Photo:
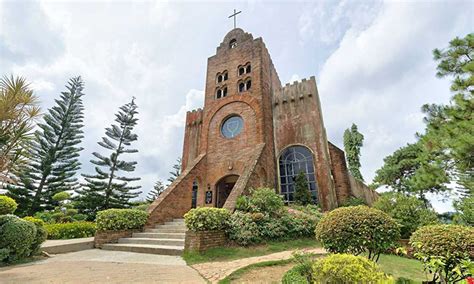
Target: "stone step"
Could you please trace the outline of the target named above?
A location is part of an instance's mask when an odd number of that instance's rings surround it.
[[[183,233],[155,233],[144,232],[140,233],[133,233],[132,237],[135,238],[147,238],[166,239],[185,239],[185,234]]]
[[[140,253],[156,254],[167,255],[181,255],[184,249],[184,246],[168,246],[160,245],[138,244],[123,244],[117,243],[119,244],[104,244],[102,248],[106,250],[121,251],[133,252]]]
[[[163,224],[168,225],[178,225],[185,226],[185,222],[184,221],[182,222],[170,221],[172,222],[166,222]]]
[[[140,244],[158,245],[173,246],[184,246],[184,239],[168,239],[148,238],[122,238],[118,240],[118,243]]]
[[[177,225],[157,225],[156,224],[155,229],[169,229],[182,230],[186,230],[186,227],[185,226]]]
[[[155,229],[146,229],[145,232],[156,233],[180,233],[184,234],[186,231],[186,229],[165,229],[157,228]]]

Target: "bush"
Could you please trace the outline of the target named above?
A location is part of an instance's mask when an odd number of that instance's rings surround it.
[[[410,239],[410,243],[414,250],[414,256],[422,261],[425,269],[435,275],[433,280],[453,283],[470,275],[468,266],[473,267],[474,265],[470,259],[474,259],[474,228],[457,225],[433,225],[422,227],[414,232]]]
[[[431,209],[426,209],[424,202],[414,197],[405,195],[400,193],[390,192],[381,195],[373,205],[373,207],[383,211],[396,220],[400,224],[401,238],[408,239],[414,231],[420,227],[426,225],[434,224],[438,223],[437,214]]]
[[[320,220],[320,216],[311,215],[303,213],[299,213],[295,214],[284,214],[280,219],[276,219],[283,223],[286,230],[286,235],[290,238],[314,237],[314,233],[317,225]]]
[[[87,222],[79,221],[81,222],[63,223],[51,224],[47,224],[43,227],[46,229],[48,235],[48,239],[69,239],[90,237],[94,236],[96,231],[96,227],[95,223],[91,222]]]
[[[291,204],[289,207],[292,209],[299,211],[306,214],[312,215],[319,219],[321,219],[323,215],[319,206],[311,204],[306,205],[306,206],[294,204]]]
[[[456,210],[458,214],[457,215],[456,221],[461,224],[470,226],[474,226],[474,195],[466,197],[465,197],[455,201],[454,203],[454,207]]]
[[[258,188],[256,189],[250,189],[250,196],[243,196],[239,198],[236,205],[236,209],[240,211],[255,213],[256,212],[272,215],[277,214],[281,212],[284,206],[283,200],[281,196],[276,193],[274,189],[268,188]]]
[[[309,283],[306,278],[303,274],[303,267],[300,263],[299,265],[295,265],[292,269],[288,270],[284,275],[282,279],[282,284],[305,284]]]
[[[328,213],[321,219],[316,228],[316,237],[322,244],[324,248],[333,253],[349,253],[357,255],[367,251],[369,259],[378,261],[379,254],[395,246],[395,242],[399,239],[400,235],[399,226],[391,217],[382,211],[364,206],[357,206],[355,207],[344,207],[338,208]]]
[[[71,198],[71,194],[65,191],[61,191],[63,192],[59,192],[53,195],[52,198],[55,201],[60,202],[65,201]]]
[[[17,204],[15,200],[9,197],[4,195],[0,195],[0,215],[11,214],[17,209]]]
[[[221,230],[225,230],[226,226],[226,222],[229,218],[231,214],[227,209],[220,208],[206,207],[201,207],[192,209],[184,215],[185,223],[188,229],[192,231],[206,231]]]
[[[32,223],[11,215],[7,215],[1,219],[0,232],[0,245],[1,251],[0,255],[4,259],[0,259],[0,261],[10,262],[30,256],[33,252],[32,248],[36,237],[36,226]]]
[[[316,283],[377,283],[390,280],[389,279],[374,262],[363,257],[346,254],[333,254],[316,261],[313,266],[313,272],[312,276]]]
[[[149,215],[145,212],[140,210],[130,209],[107,209],[109,210],[99,211],[96,218],[97,230],[101,231],[106,230],[116,230],[114,231],[124,230],[141,229],[145,224]]]
[[[241,245],[245,246],[258,243],[262,241],[261,234],[259,228],[256,223],[252,218],[252,214],[237,211],[229,217],[228,226],[226,232],[230,240],[232,240]]]
[[[35,239],[31,247],[32,253],[36,253],[40,252],[40,248],[42,243],[47,239],[47,232],[45,228],[44,227],[45,224],[43,220],[29,216],[22,218],[25,220],[34,224],[36,228],[36,234]]]

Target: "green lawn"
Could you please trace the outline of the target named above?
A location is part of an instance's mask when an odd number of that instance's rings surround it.
[[[300,239],[284,241],[275,241],[269,242],[263,245],[244,247],[222,247],[210,249],[201,253],[189,251],[184,252],[183,257],[187,263],[189,265],[206,262],[231,260],[255,256],[259,256],[292,249],[312,248],[321,247],[319,243],[313,238],[309,238],[305,239]]]

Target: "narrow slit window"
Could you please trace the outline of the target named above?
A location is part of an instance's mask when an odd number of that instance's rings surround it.
[[[251,87],[251,80],[248,80],[246,83],[246,90],[249,90]]]
[[[251,64],[247,65],[246,69],[246,73],[250,73],[251,71],[251,65],[249,65]]]
[[[239,92],[244,92],[245,90],[245,85],[242,81],[239,85]]]
[[[224,73],[223,78],[224,81],[228,80],[228,73],[226,73],[228,72]]]
[[[223,95],[222,93],[223,97],[225,97],[227,96],[227,88],[226,86],[223,90]]]
[[[216,95],[217,99],[220,99],[222,96],[222,90],[220,89],[218,89]]]

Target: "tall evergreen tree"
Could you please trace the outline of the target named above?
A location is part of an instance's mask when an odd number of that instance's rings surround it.
[[[130,200],[137,197],[141,192],[136,190],[141,186],[130,186],[129,182],[140,180],[140,178],[127,177],[119,174],[121,171],[127,173],[133,172],[137,163],[136,161],[127,162],[121,158],[125,154],[138,152],[138,150],[129,148],[132,142],[136,141],[138,136],[132,133],[134,127],[137,123],[137,106],[132,98],[132,101],[120,107],[115,120],[118,124],[112,124],[111,127],[107,128],[105,133],[107,137],[102,137],[102,141],[98,142],[99,145],[108,150],[112,151],[109,156],[104,156],[96,152],[92,153],[98,160],[90,160],[95,166],[96,175],[83,174],[86,181],[82,188],[77,190],[78,195],[77,199],[77,208],[93,217],[97,211],[112,208],[125,208],[130,206]]]
[[[301,172],[296,176],[295,181],[295,188],[294,199],[295,203],[299,204],[300,205],[305,205],[310,204],[313,202],[306,175],[304,172]]]
[[[166,180],[171,184],[181,173],[181,170],[182,162],[181,158],[177,158],[176,163],[172,166],[173,170],[169,172],[171,176]]]
[[[343,136],[344,143],[344,147],[346,154],[349,170],[354,178],[361,181],[365,181],[364,180],[360,171],[361,166],[360,159],[361,154],[360,150],[363,145],[364,136],[357,130],[357,125],[353,123],[350,129],[346,129]]]
[[[148,194],[146,199],[148,202],[152,202],[158,198],[161,193],[165,190],[165,188],[161,180],[157,180],[153,188]]]
[[[83,83],[80,77],[69,79],[66,91],[61,93],[60,99],[55,100],[56,104],[43,116],[44,122],[39,124],[31,147],[29,163],[19,175],[21,182],[17,185],[8,186],[8,194],[20,203],[18,211],[22,214],[27,213],[31,215],[40,210],[53,208],[58,204],[51,197],[59,192],[77,189],[78,183],[75,172],[80,168],[79,153],[83,148],[77,146],[82,140],[83,105],[82,100]]]

